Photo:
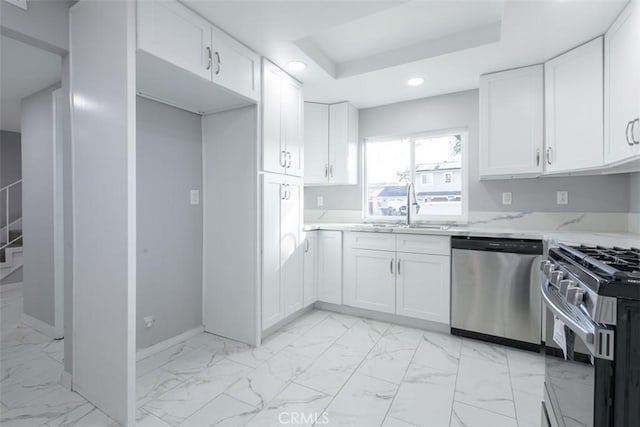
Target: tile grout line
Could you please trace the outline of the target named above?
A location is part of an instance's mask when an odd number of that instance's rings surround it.
[[[340,388],[327,404],[323,410],[323,412],[326,411],[335,400],[336,398],[355,374],[367,358],[373,349],[382,338],[391,325],[387,322],[383,322],[387,324],[387,328],[380,336],[373,345],[369,351],[365,354],[363,358],[360,362],[355,368],[349,377],[345,381]],[[360,320],[364,320],[362,317],[352,316],[357,318]],[[312,425],[315,426],[317,425],[317,422]]]
[[[420,337],[418,344],[415,349],[411,358],[406,368],[397,390],[388,408],[382,421],[381,426],[383,425],[389,415],[389,413],[396,399],[399,390],[407,374],[407,373],[413,362],[417,353],[417,351],[421,344],[424,339],[424,333],[423,331]],[[400,419],[404,422],[406,420]],[[414,423],[409,423],[412,424]]]
[[[505,348],[505,357],[507,364],[507,368],[510,390],[511,390],[512,402],[515,418],[517,426],[520,426],[520,420],[518,419],[518,415],[515,402],[515,394],[513,389],[512,376],[508,351]]]

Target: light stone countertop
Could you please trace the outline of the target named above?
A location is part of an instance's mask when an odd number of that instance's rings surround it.
[[[492,237],[503,238],[549,240],[577,245],[578,244],[626,247],[640,247],[640,235],[629,233],[615,233],[580,231],[529,230],[521,229],[495,228],[475,226],[454,225],[450,226],[426,226],[408,227],[400,225],[385,225],[379,226],[371,224],[357,223],[309,223],[304,226],[304,231],[323,230],[372,232],[385,233],[457,236]]]

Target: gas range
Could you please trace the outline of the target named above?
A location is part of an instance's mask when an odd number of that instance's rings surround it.
[[[593,322],[612,325],[616,324],[616,298],[640,300],[640,249],[607,248],[596,246],[572,246],[559,243],[550,245],[547,258],[543,263],[542,268],[545,276],[552,285],[556,287],[566,302],[583,309]]]
[[[578,424],[590,427],[611,426],[640,426],[640,384],[637,380],[640,376],[640,336],[637,332],[640,328],[640,249],[592,246],[574,246],[551,242],[545,260],[541,265],[544,278],[541,284],[541,291],[547,310],[546,320],[553,326],[545,330],[545,396],[543,404],[543,425],[567,427],[579,420]],[[561,335],[564,346],[564,357],[553,348],[557,333]]]

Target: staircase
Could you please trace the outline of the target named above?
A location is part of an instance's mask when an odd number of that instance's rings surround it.
[[[18,210],[17,215],[12,213],[10,203],[14,204],[21,203],[21,199],[14,196],[20,196],[22,180],[17,181],[0,189],[0,197],[2,212],[2,218],[0,226],[0,284],[12,283],[20,279],[23,260],[23,244],[22,219],[14,217],[20,215]]]

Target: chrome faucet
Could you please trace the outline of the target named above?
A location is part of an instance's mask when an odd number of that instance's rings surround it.
[[[418,204],[419,203],[415,202],[416,198],[415,192],[414,190],[413,183],[409,183],[407,187],[407,207],[406,224],[407,226],[411,226],[411,218],[412,210],[413,206],[418,205]],[[412,193],[414,201],[412,204],[411,199]]]

